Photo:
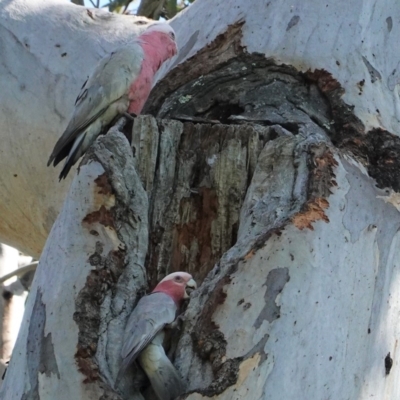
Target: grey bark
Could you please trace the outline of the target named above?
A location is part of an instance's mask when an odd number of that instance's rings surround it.
[[[137,11],[137,15],[157,20],[158,19],[165,4],[166,0],[141,0],[140,4]]]
[[[147,248],[147,198],[136,175],[126,139],[117,133],[110,133],[98,141],[91,154],[87,156],[88,165],[81,167],[80,177],[74,181],[69,198],[53,229],[53,240],[49,241],[38,268],[27,306],[27,315],[31,316],[23,326],[17,344],[18,352],[14,353],[13,362],[8,371],[1,395],[11,399],[18,395],[21,377],[26,377],[24,398],[99,398],[99,392],[108,397],[118,368],[119,347],[124,327],[123,323],[134,305],[136,293],[142,291],[145,285],[144,274],[144,260]],[[47,388],[45,394],[41,392],[43,384],[48,386],[53,380],[52,388]],[[70,379],[74,379],[77,384],[70,387]],[[90,241],[83,239],[87,234]],[[72,315],[71,300],[74,304]],[[114,158],[119,157],[121,164]]]

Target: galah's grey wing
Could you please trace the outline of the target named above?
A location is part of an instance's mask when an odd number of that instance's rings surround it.
[[[177,310],[177,306],[171,297],[164,293],[159,292],[151,294],[142,298],[132,313],[125,328],[124,343],[121,351],[121,355],[123,359],[120,372],[125,370],[138,356],[143,349],[147,346],[161,329],[166,325],[172,323],[175,319]]]
[[[64,158],[68,155],[75,139],[91,124],[103,115],[110,106],[127,94],[131,83],[136,79],[140,72],[143,59],[143,52],[140,46],[136,43],[118,48],[115,52],[101,60],[87,81],[83,86],[76,100],[74,112],[72,117],[65,131],[57,142],[47,164],[50,165],[53,160],[55,166]]]

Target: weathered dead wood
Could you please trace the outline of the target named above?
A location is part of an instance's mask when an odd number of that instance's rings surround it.
[[[149,193],[151,207],[150,212],[150,238],[147,269],[153,283],[169,272],[184,269],[196,274],[197,278],[202,280],[221,256],[226,251],[234,244],[236,240],[240,210],[249,181],[254,171],[258,155],[269,136],[269,128],[218,125],[214,126],[163,120],[156,122],[153,117],[144,116],[136,119],[133,137],[133,146],[142,180]],[[145,168],[149,163],[153,168]]]
[[[74,358],[79,372],[84,375],[82,390],[89,384],[92,388],[89,393],[99,393],[99,383],[106,397],[119,398],[112,388],[119,358],[120,337],[124,322],[133,304],[131,298],[144,288],[144,266],[150,281],[158,279],[170,271],[182,269],[190,270],[200,283],[225,252],[235,244],[239,233],[241,239],[256,228],[256,221],[264,226],[269,224],[263,218],[270,218],[265,210],[247,227],[240,221],[256,197],[262,195],[262,190],[248,185],[255,179],[265,180],[265,173],[272,167],[275,171],[271,176],[269,188],[278,204],[272,204],[273,210],[283,207],[278,217],[272,216],[272,225],[279,225],[281,216],[286,219],[314,197],[307,197],[307,162],[310,144],[319,143],[300,136],[276,136],[279,130],[275,127],[195,124],[164,120],[155,121],[153,117],[139,117],[135,122],[133,136],[134,158],[127,153],[126,139],[115,133],[110,133],[99,140],[82,165],[52,236],[43,259],[45,266],[37,278],[28,309],[33,319],[42,321],[34,332],[32,325],[26,326],[19,344],[33,335],[38,339],[28,346],[47,349],[45,356],[35,352],[29,360],[29,375],[33,380],[41,364],[53,365],[52,370],[58,377],[62,377],[62,370],[55,360],[60,357],[69,358],[65,352],[70,346],[66,343],[59,348],[52,345],[67,319],[62,312],[55,316],[48,315],[46,298],[55,298],[64,303],[73,289],[75,305],[74,320],[77,325],[77,351]],[[232,372],[239,364],[236,360],[228,369],[230,377],[227,381],[222,373],[219,391],[234,383]],[[283,179],[289,183],[289,188],[297,197],[297,203],[285,192],[277,196]],[[59,282],[42,293],[41,279],[48,281],[50,273]],[[56,257],[60,257],[56,272],[50,270]],[[17,357],[10,369],[11,377],[19,362]],[[132,385],[124,388],[125,397],[132,392]],[[62,283],[64,296],[55,295]],[[32,385],[29,394],[37,393],[39,387]],[[139,169],[142,184],[136,176],[134,165]],[[69,269],[71,264],[79,267],[74,273]],[[66,268],[62,282],[60,268]],[[37,329],[42,329],[45,323],[47,335]],[[205,335],[204,329],[198,330],[199,335]],[[221,359],[215,367],[221,368]],[[148,197],[152,206],[148,209]]]
[[[202,370],[201,393],[211,396],[221,393],[236,382],[239,366],[243,358],[226,360],[226,340],[212,320],[212,314],[225,299],[221,288],[230,281],[229,275],[234,272],[234,264],[254,254],[271,236],[272,232],[278,232],[287,224],[292,223],[300,229],[310,229],[317,220],[329,221],[324,211],[330,203],[326,200],[335,184],[333,170],[337,163],[329,149],[329,140],[322,130],[304,114],[300,128],[301,134],[294,135],[275,123],[273,126],[251,125],[196,124],[162,120],[157,123],[151,116],[140,117],[136,120],[133,134],[134,152],[137,156],[136,164],[140,166],[156,156],[158,169],[140,168],[142,172],[141,179],[149,190],[152,207],[150,211],[150,247],[146,265],[149,276],[155,280],[173,270],[188,269],[200,282],[217,263],[208,280],[218,271],[218,280],[211,289],[207,284],[199,289],[201,303],[192,307],[201,315],[189,315],[190,327],[182,340],[180,349],[185,355],[178,362],[183,371]],[[231,259],[228,266],[222,267],[227,254],[236,259],[235,263]],[[191,376],[189,386],[198,389],[199,382]],[[159,147],[153,142],[159,138]],[[199,364],[197,356],[204,360]],[[204,362],[211,357],[211,363]],[[252,357],[254,352],[245,356]],[[306,127],[312,127],[309,133]]]
[[[277,125],[292,134],[302,133],[302,129],[312,132],[316,126],[318,134],[323,130],[334,145],[346,152],[348,151],[365,166],[381,188],[389,187],[396,191],[400,189],[399,167],[400,153],[400,140],[396,134],[382,129],[367,130],[362,122],[354,113],[354,107],[343,100],[344,90],[340,83],[329,72],[319,69],[303,72],[289,65],[279,64],[273,59],[256,53],[248,53],[241,43],[243,23],[239,22],[228,27],[226,31],[218,36],[206,47],[171,71],[166,78],[155,87],[147,104],[146,111],[162,118],[173,118],[184,121],[191,120],[202,122],[233,124],[257,124],[265,126]],[[361,82],[359,88],[361,95],[365,82]]]

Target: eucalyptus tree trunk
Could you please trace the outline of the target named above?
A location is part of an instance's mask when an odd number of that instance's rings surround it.
[[[380,399],[400,397],[398,364],[399,264],[399,141],[397,112],[398,88],[397,55],[400,7],[389,2],[362,4],[355,0],[340,1],[327,5],[316,0],[272,1],[253,0],[251,8],[245,0],[224,1],[198,0],[172,22],[182,47],[181,62],[164,77],[154,89],[145,111],[150,115],[138,117],[132,127],[123,119],[106,135],[98,139],[80,165],[44,248],[28,302],[25,318],[0,396],[7,399],[142,399],[133,370],[122,387],[114,388],[124,325],[139,296],[168,272],[185,270],[193,274],[200,286],[189,302],[170,354],[187,384],[186,399]],[[154,398],[150,391],[143,390],[146,399]]]

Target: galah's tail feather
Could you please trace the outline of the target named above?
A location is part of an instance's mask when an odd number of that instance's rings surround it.
[[[81,133],[78,137],[73,144],[70,152],[66,160],[62,170],[59,176],[59,180],[64,179],[67,175],[71,168],[75,163],[80,156],[80,148],[85,138],[86,134],[87,133]]]
[[[160,360],[159,359],[159,364],[157,369],[153,371],[149,378],[154,391],[160,400],[173,400],[185,392],[185,387],[184,383],[182,379],[173,365],[166,356]]]
[[[84,130],[94,121],[106,111],[108,107],[102,109],[95,115],[88,120],[84,121],[80,126],[73,126],[72,124],[74,120],[71,121],[66,130],[57,142],[51,155],[48,161],[47,166],[49,166],[54,159],[53,165],[55,166],[67,156],[69,152],[73,145],[72,143],[80,133]]]

